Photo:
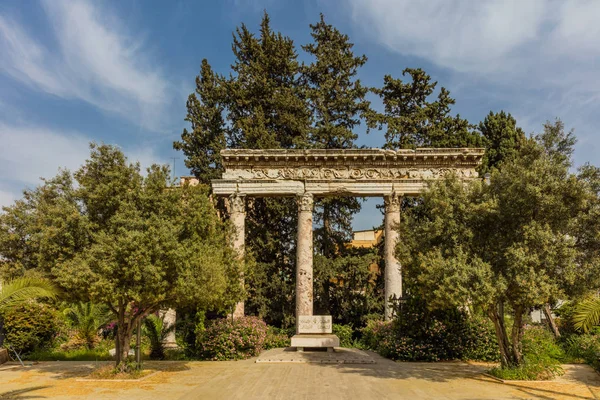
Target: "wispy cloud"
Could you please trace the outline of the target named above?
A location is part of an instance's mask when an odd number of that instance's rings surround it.
[[[575,127],[582,144],[575,156],[585,154],[592,162],[600,163],[600,155],[589,151],[589,145],[597,141],[595,127],[600,121],[597,110],[600,105],[600,46],[600,25],[596,22],[600,11],[600,2],[591,0],[573,1],[547,0],[490,0],[474,1],[452,0],[431,0],[424,2],[405,0],[349,0],[352,22],[363,34],[394,52],[419,57],[452,72],[451,81],[463,91],[489,91],[488,97],[494,97],[497,103],[507,105],[511,111],[539,131],[544,120],[562,117],[568,127]]]
[[[83,100],[105,111],[116,113],[137,123],[146,129],[155,130],[160,129],[160,122],[172,96],[170,84],[153,61],[146,56],[151,52],[143,42],[136,40],[115,15],[88,1],[45,0],[43,6],[59,48],[51,49],[43,45],[43,40],[34,36],[15,19],[9,16],[0,16],[0,71],[34,88],[63,98]]]
[[[10,125],[0,122],[0,178],[0,207],[8,205],[21,196],[20,194],[25,187],[32,188],[41,183],[40,178],[49,178],[55,176],[60,168],[64,168],[74,171],[82,165],[89,155],[89,142],[93,139],[76,132],[61,132],[37,126]],[[155,151],[152,147],[129,146],[122,149],[131,162],[139,161],[143,169],[154,163],[167,163]]]

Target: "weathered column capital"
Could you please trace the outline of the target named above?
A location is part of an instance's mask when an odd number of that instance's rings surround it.
[[[312,194],[307,192],[304,193],[304,194],[297,197],[297,199],[298,207],[299,211],[313,211],[314,199]]]
[[[245,214],[246,212],[245,201],[245,195],[239,194],[240,193],[235,193],[230,196],[229,197],[230,213],[241,213]]]
[[[384,200],[385,212],[399,212],[400,210],[401,202],[403,195],[402,193],[399,194],[395,192],[393,192],[389,195],[384,196]]]

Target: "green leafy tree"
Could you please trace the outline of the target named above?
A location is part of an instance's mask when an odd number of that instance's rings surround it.
[[[429,100],[434,94],[437,85],[426,72],[419,68],[407,68],[402,73],[403,77],[408,74],[411,79],[406,83],[400,78],[394,78],[390,75],[385,75],[383,87],[371,89],[382,99],[384,107],[383,113],[372,110],[368,113],[367,118],[370,127],[385,131],[386,142],[383,148],[392,149],[413,149],[419,147],[479,147],[483,144],[481,138],[477,132],[473,130],[469,122],[458,115],[454,116],[450,115],[451,107],[455,102],[448,90],[442,87],[435,100]]]
[[[355,55],[349,37],[327,22],[321,13],[320,20],[315,24],[310,25],[313,42],[301,47],[313,58],[311,63],[302,67],[302,75],[312,116],[312,123],[310,137],[310,147],[325,149],[354,148],[357,135],[355,131],[370,108],[370,102],[365,99],[369,89],[357,78],[358,72],[368,59],[365,55]],[[323,277],[316,282],[316,307],[328,313],[340,312],[338,295],[342,286],[333,283],[345,274],[336,277],[336,272],[342,272],[338,266],[353,267],[354,272],[367,270],[371,261],[361,259],[362,263],[357,266],[357,259],[346,251],[345,245],[351,238],[353,217],[361,208],[359,199],[351,197],[333,197],[320,199],[315,202],[315,223],[319,225],[315,231],[315,252],[323,257],[315,258],[315,272]],[[343,292],[348,296],[352,296],[352,288]],[[345,317],[351,314],[343,313]]]
[[[196,93],[189,96],[187,120],[193,125],[191,131],[185,130],[182,135],[182,140],[174,144],[175,148],[183,151],[186,157],[186,164],[201,181],[206,182],[221,175],[222,169],[218,152],[226,146],[232,148],[303,148],[307,146],[310,123],[310,113],[303,87],[300,83],[300,65],[293,40],[271,29],[269,17],[265,12],[257,35],[243,24],[234,32],[232,48],[234,57],[229,78],[224,78],[214,73],[206,61],[203,62],[200,76],[196,80]],[[267,199],[249,199],[246,220],[247,262],[253,266],[246,275],[249,291],[249,299],[246,303],[247,312],[273,318],[268,322],[282,324],[285,315],[293,314],[293,292],[295,231],[297,209],[294,199]]]
[[[399,252],[409,275],[419,286],[419,292],[433,308],[471,305],[483,309],[494,324],[503,366],[518,366],[523,362],[522,341],[525,315],[531,308],[544,304],[557,297],[566,297],[584,289],[578,282],[583,277],[599,274],[597,267],[586,262],[586,251],[579,243],[583,238],[577,235],[577,226],[589,211],[587,204],[591,194],[587,184],[569,172],[571,147],[561,145],[566,142],[572,143],[572,134],[565,134],[560,124],[545,124],[544,133],[526,141],[515,159],[493,173],[490,186],[477,181],[467,186],[454,177],[432,185],[430,190],[424,194],[422,203],[407,212],[402,226],[404,239],[399,246]],[[511,333],[507,332],[504,309],[505,305],[512,312],[514,321]]]
[[[103,304],[111,310],[117,320],[116,346],[117,350],[117,365],[124,366],[122,362],[127,356],[134,328],[140,320],[164,307],[191,304],[204,308],[230,308],[240,296],[238,282],[239,268],[227,243],[227,227],[219,220],[205,186],[175,188],[169,187],[169,167],[154,165],[143,176],[138,164],[130,164],[120,150],[112,146],[92,144],[90,157],[80,169],[73,175],[78,185],[76,189],[70,174],[65,171],[35,190],[22,202],[4,210],[9,214],[18,211],[26,204],[31,216],[31,222],[26,230],[39,244],[37,251],[32,252],[35,261],[27,266],[49,277],[75,299]]]
[[[492,168],[499,167],[502,162],[510,161],[517,157],[520,149],[526,139],[524,131],[516,125],[516,121],[511,114],[503,111],[499,113],[490,112],[483,121],[479,124],[478,128],[484,140],[486,149],[481,169],[483,173],[489,172]]]
[[[175,141],[173,145],[176,150],[183,151],[186,156],[185,164],[200,181],[205,184],[210,184],[210,180],[220,178],[222,171],[222,166],[220,154],[220,150],[226,148],[226,129],[223,115],[225,108],[225,97],[224,78],[214,73],[207,60],[202,60],[200,75],[196,77],[196,92],[189,95],[187,102],[187,115],[185,119],[190,123],[190,131],[184,129],[180,141]]]

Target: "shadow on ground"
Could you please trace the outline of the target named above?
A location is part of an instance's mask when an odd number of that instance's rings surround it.
[[[57,380],[77,378],[86,378],[96,369],[108,365],[114,365],[114,361],[100,361],[96,362],[84,361],[44,361],[42,362],[37,362],[30,366],[23,367],[18,365],[10,370],[17,372],[32,372],[44,374],[49,374],[48,378]],[[142,364],[142,368],[146,370],[157,371],[167,371],[172,372],[185,371],[190,369],[187,361],[149,361]]]
[[[45,396],[36,395],[32,392],[50,387],[48,386],[33,386],[35,387],[30,387],[22,389],[14,390],[6,392],[0,393],[0,399],[36,399],[45,398]]]

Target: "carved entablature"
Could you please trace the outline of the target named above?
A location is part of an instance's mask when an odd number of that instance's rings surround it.
[[[212,181],[214,193],[218,195],[230,195],[237,192],[255,196],[298,196],[306,192],[321,196],[341,194],[364,196],[388,195],[395,190],[409,195],[414,195],[425,189],[427,180],[440,179],[449,174],[454,174],[461,179],[468,180],[478,178],[476,169],[482,161],[484,150],[477,148],[442,149],[432,148],[412,150],[353,149],[327,150],[260,150],[228,149],[221,151],[222,162],[225,170],[221,179]]]

